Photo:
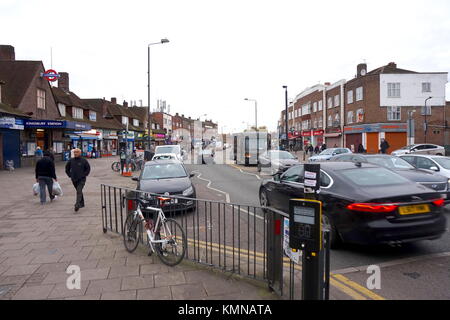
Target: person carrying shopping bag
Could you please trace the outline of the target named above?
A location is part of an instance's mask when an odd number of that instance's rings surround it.
[[[55,195],[53,195],[53,180],[57,181],[57,179],[55,171],[55,167],[54,163],[50,157],[49,152],[45,152],[40,160],[36,163],[35,172],[36,181],[39,183],[40,191],[40,201],[42,206],[46,201],[46,194],[45,187],[47,186],[49,194],[50,199],[52,202],[54,198],[55,200]]]

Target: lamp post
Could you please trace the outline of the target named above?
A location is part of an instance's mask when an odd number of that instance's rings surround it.
[[[255,127],[257,138],[257,156],[256,160],[258,166],[259,163],[259,132],[257,122],[257,101],[255,99],[251,99],[245,98],[246,101],[251,101],[255,102]]]
[[[285,128],[286,150],[287,150],[289,146],[288,133],[288,95],[287,86],[283,86],[283,87],[285,90]]]
[[[170,41],[168,39],[164,38],[165,39],[161,39],[161,41],[153,43],[148,44],[148,150],[150,150],[151,142],[151,116],[150,97],[150,46],[158,44],[162,44],[167,43]]]
[[[424,121],[425,119],[424,126],[424,142],[427,143],[427,101],[433,98],[431,97],[430,97],[425,100],[425,104],[424,109],[425,107],[424,114]]]

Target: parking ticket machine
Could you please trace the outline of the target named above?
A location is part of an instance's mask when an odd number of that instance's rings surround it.
[[[289,246],[294,249],[316,252],[321,251],[323,246],[322,241],[321,219],[322,211],[322,202],[316,200],[306,199],[291,199],[289,205],[289,212],[290,216],[289,223]]]

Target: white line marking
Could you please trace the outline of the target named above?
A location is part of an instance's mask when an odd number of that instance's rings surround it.
[[[202,173],[197,171],[192,171],[192,173],[197,173],[198,175],[196,177],[201,180],[208,182],[207,186],[206,187],[211,190],[213,190],[219,192],[223,194],[225,194],[226,198],[226,202],[229,203],[230,203],[230,197],[228,193],[218,189],[211,187],[210,186],[212,182],[212,181],[209,180],[204,178],[201,178]]]
[[[251,173],[244,171],[240,168],[236,166],[232,165],[229,166],[233,166],[231,167],[238,169],[240,172],[246,174],[256,176],[257,179],[260,180],[262,179],[256,174]]]

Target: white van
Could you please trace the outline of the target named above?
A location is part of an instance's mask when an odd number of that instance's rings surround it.
[[[155,155],[162,154],[171,154],[171,153],[176,155],[178,160],[181,161],[183,161],[185,156],[185,154],[184,150],[182,150],[180,145],[160,145],[162,146],[157,146],[155,149]]]

